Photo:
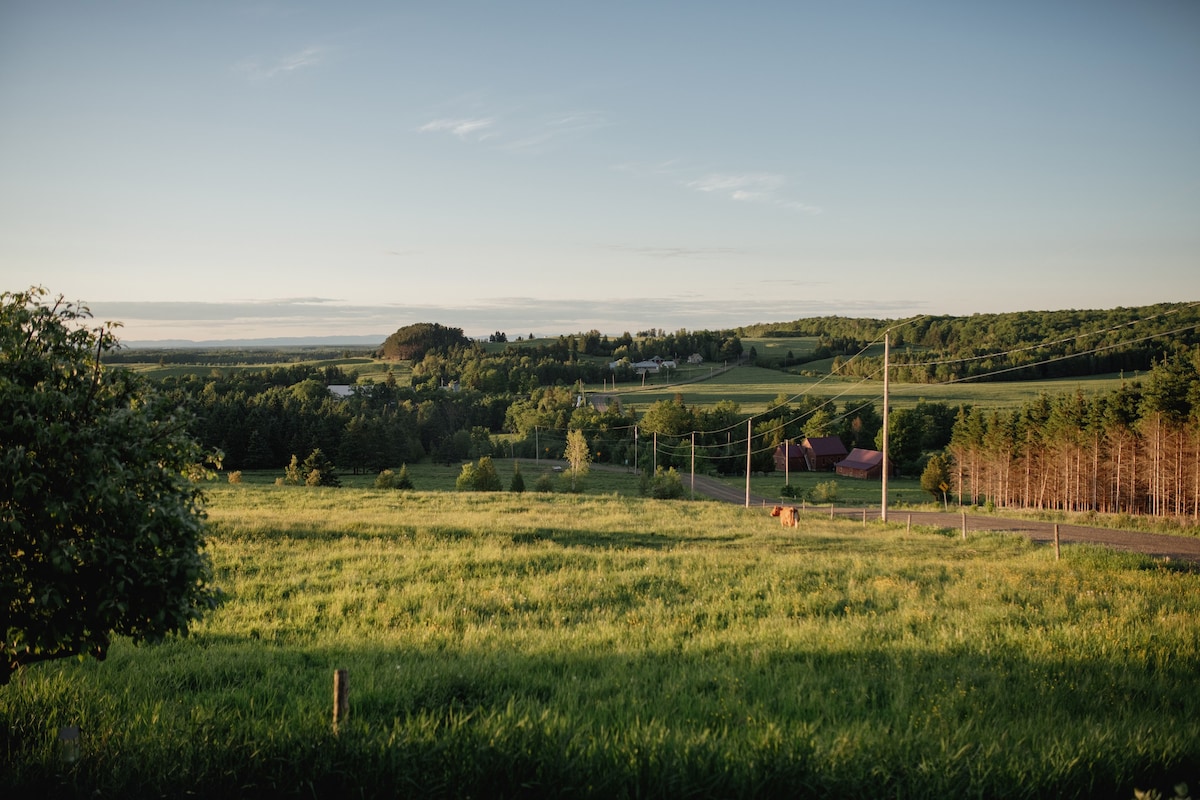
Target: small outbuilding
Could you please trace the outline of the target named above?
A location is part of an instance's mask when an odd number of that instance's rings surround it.
[[[861,479],[880,479],[882,475],[883,455],[881,451],[854,448],[846,458],[836,464],[835,472],[839,475]]]
[[[848,453],[840,438],[836,436],[827,436],[823,437],[807,437],[801,442],[806,468],[811,471],[833,471],[837,463],[847,457]]]
[[[775,469],[782,472],[795,471],[804,471],[808,469],[805,461],[803,448],[799,444],[781,443],[776,448],[773,455]]]

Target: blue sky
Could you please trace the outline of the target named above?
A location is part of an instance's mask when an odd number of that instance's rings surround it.
[[[419,320],[459,326],[471,335],[714,328],[832,314],[875,317],[1125,306],[1200,298],[1200,9],[1192,0],[1129,2],[500,2],[183,2],[42,3],[9,0],[0,11],[0,289],[13,292],[35,284],[88,303],[98,318],[124,321],[124,340],[387,333]]]

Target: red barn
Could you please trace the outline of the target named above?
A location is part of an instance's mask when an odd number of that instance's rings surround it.
[[[783,443],[777,446],[773,456],[776,471],[807,471],[803,448],[798,444]]]
[[[846,458],[847,452],[840,438],[835,436],[828,436],[824,437],[806,437],[801,444],[807,469],[814,471],[828,471],[833,470],[838,462]]]
[[[862,479],[867,479],[871,478],[878,479],[882,477],[882,462],[883,454],[879,451],[854,448],[846,458],[836,464],[836,471],[838,475]]]

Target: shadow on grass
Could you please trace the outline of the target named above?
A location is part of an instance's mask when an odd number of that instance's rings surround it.
[[[984,796],[1129,798],[1135,788],[1169,791],[1176,782],[1200,780],[1200,741],[1187,733],[1200,713],[1200,699],[1194,691],[1195,658],[1134,668],[1124,659],[1076,661],[1026,659],[1018,653],[918,652],[867,646],[851,652],[755,649],[683,652],[613,646],[608,652],[525,652],[464,645],[409,649],[366,646],[276,647],[233,637],[201,637],[154,648],[119,647],[109,663],[42,665],[8,688],[0,704],[0,752],[13,796],[122,796],[609,797]],[[66,700],[84,723],[84,758],[68,767],[48,741]],[[350,714],[335,737],[330,730],[332,671],[349,670]]]

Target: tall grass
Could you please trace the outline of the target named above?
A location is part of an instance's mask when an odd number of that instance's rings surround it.
[[[14,791],[63,795],[458,796],[699,797],[890,796],[1132,797],[1133,789],[1200,781],[1199,695],[1200,575],[1096,548],[1065,548],[1063,560],[1017,536],[979,535],[809,518],[794,532],[759,511],[725,505],[593,496],[413,493],[364,489],[319,490],[242,484],[212,491],[210,551],[228,602],[189,638],[138,649],[117,641],[107,662],[40,664],[0,691],[0,773]],[[352,712],[335,737],[330,728],[332,670],[349,670]],[[83,731],[83,757],[74,766],[61,762],[55,739],[59,726],[78,723]]]

